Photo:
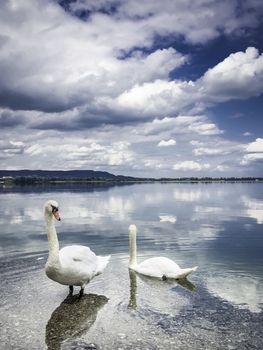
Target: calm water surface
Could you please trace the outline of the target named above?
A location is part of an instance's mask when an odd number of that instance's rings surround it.
[[[163,184],[157,183],[107,187],[94,187],[0,188],[0,276],[1,280],[0,309],[0,337],[1,349],[161,349],[263,349],[263,267],[263,184],[256,183],[198,184]],[[56,224],[61,247],[74,243],[88,245],[96,254],[113,256],[103,275],[98,276],[86,287],[84,297],[80,300],[76,297],[67,297],[68,289],[50,280],[45,276],[44,269],[48,248],[43,216],[43,205],[47,199],[55,199],[59,202],[62,221]],[[144,279],[128,272],[128,227],[132,222],[137,225],[138,260],[159,255],[171,258],[183,267],[199,266],[198,270],[181,283]]]

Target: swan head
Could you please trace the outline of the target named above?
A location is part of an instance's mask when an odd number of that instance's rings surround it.
[[[44,206],[45,210],[45,212],[51,214],[49,215],[53,215],[56,220],[60,221],[59,208],[58,203],[54,200],[50,200],[46,202]]]
[[[137,230],[136,225],[132,224],[129,226],[129,232],[132,233],[136,233]]]

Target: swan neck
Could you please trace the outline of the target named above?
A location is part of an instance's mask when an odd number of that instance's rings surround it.
[[[137,251],[136,242],[136,231],[132,230],[129,235],[130,245],[130,249],[129,266],[131,268],[135,268],[135,267],[137,264],[136,249]]]
[[[54,222],[53,215],[47,212],[45,214],[45,218],[47,230],[48,243],[49,249],[48,264],[51,265],[59,264],[59,244],[55,227]]]

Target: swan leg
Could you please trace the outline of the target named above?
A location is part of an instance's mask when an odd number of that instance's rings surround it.
[[[73,292],[73,286],[71,284],[69,287],[69,294],[71,294],[72,296]]]
[[[84,287],[81,287],[79,294],[79,297],[82,297],[84,293]]]

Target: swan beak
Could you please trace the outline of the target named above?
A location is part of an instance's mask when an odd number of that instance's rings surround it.
[[[56,220],[61,221],[60,215],[58,210],[54,211],[53,210],[53,214]]]

